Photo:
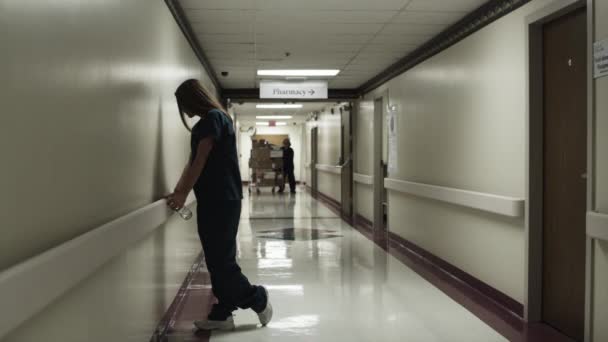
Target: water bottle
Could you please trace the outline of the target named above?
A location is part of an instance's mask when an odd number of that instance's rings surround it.
[[[174,210],[185,220],[188,220],[192,218],[192,213],[190,209],[185,206],[178,210]]]

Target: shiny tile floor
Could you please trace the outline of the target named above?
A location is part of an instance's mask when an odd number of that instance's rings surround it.
[[[246,196],[238,240],[240,265],[253,284],[263,284],[269,289],[275,312],[274,320],[265,328],[259,327],[256,315],[251,311],[236,311],[237,330],[229,332],[212,332],[210,341],[468,341],[507,341],[503,337],[475,316],[402,263],[384,251],[306,193],[300,192],[296,196],[267,194]],[[170,340],[199,341],[196,336],[181,334]]]

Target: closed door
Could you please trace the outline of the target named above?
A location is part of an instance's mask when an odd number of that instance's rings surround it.
[[[342,215],[346,218],[352,218],[353,212],[353,179],[352,146],[352,118],[351,110],[352,106],[349,105],[342,108],[341,113],[341,140],[342,166],[341,183]]]
[[[385,128],[385,112],[384,108],[385,104],[385,100],[381,97],[374,100],[374,120],[373,124],[374,140],[374,151],[373,160],[374,166],[373,170],[374,174],[374,221],[373,223],[375,232],[383,233],[386,229],[386,190],[384,186],[384,180],[386,176],[386,168],[385,161],[383,160],[385,141],[384,126]]]
[[[311,166],[310,164],[311,172],[311,187],[313,195],[317,195],[316,194],[318,190],[317,171],[316,167],[317,163],[317,146],[318,128],[314,127],[311,131],[311,144],[310,149],[311,147]]]
[[[569,336],[579,341],[584,339],[585,280],[585,249],[586,245],[585,228],[586,198],[587,86],[586,13],[583,9],[556,19],[543,26],[544,91],[544,175],[543,204],[543,293],[542,316],[544,321]]]

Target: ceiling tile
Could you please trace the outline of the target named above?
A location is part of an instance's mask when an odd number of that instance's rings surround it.
[[[390,10],[397,11],[404,7],[411,0],[380,0],[376,1],[364,0],[333,0],[329,1],[325,0],[308,0],[304,1],[300,0],[257,0],[257,9],[283,9],[290,10],[305,9],[328,10],[340,10],[344,11],[355,10]]]
[[[425,35],[430,36],[435,35],[439,33],[447,27],[446,25],[426,24],[418,24],[402,23],[400,24],[388,24],[382,29],[381,34],[409,35]]]
[[[198,33],[197,36],[201,45],[209,45],[209,48],[215,44],[234,43],[249,43],[253,44],[255,40],[254,39],[254,35],[250,33],[232,33],[234,34],[219,33],[211,34],[207,33]]]
[[[313,25],[309,23],[302,22],[284,23],[276,21],[270,21],[263,23],[257,23],[255,26],[255,32],[259,34],[270,33],[282,31],[284,27],[288,26],[290,31],[286,32],[301,36],[309,34],[315,34],[315,35],[328,33],[335,34],[347,34],[351,35],[358,34],[375,34],[384,26],[381,24],[352,24],[330,23],[318,23]]]
[[[389,34],[382,34],[377,36],[372,40],[371,44],[388,44],[411,45],[416,45],[418,46],[432,39],[433,35],[411,35]]]
[[[384,52],[401,55],[403,56],[413,51],[419,45],[407,44],[369,44],[360,52]]]
[[[395,11],[360,11],[328,10],[306,10],[290,11],[274,9],[268,9],[270,10],[258,11],[255,16],[256,23],[264,23],[272,21],[284,24],[299,22],[303,22],[308,24],[319,23],[339,23],[362,24],[387,23],[395,16]]]
[[[237,53],[246,53],[251,52],[251,53],[255,52],[255,45],[252,43],[229,43],[225,44],[215,44],[211,45],[204,50],[208,53],[216,52]]]
[[[488,1],[486,0],[417,0],[413,0],[406,8],[407,11],[425,11],[448,12],[470,12],[474,10],[482,5]]]
[[[213,10],[204,9],[200,10],[190,10],[186,12],[188,20],[191,24],[204,23],[218,23],[222,24],[235,23],[242,23],[244,22],[251,23],[255,22],[256,12],[252,10]]]
[[[409,11],[404,11],[393,18],[392,23],[399,23],[422,24],[431,24],[450,25],[454,23],[466,15],[467,12],[431,12]]]
[[[193,23],[192,26],[194,33],[199,34],[251,34],[254,29],[254,25],[251,23],[221,24],[206,22],[199,22],[197,23]]]
[[[190,9],[255,9],[255,0],[179,0],[180,4],[185,10]]]
[[[296,42],[300,44],[309,44],[318,43],[331,44],[354,45],[361,46],[371,40],[375,36],[372,34],[340,34],[328,33],[319,35],[319,34],[314,35],[308,34],[301,35],[296,32],[285,32],[284,30],[277,32],[269,32],[261,34],[256,34],[255,41],[260,44],[265,44],[288,43]]]
[[[330,81],[331,87],[354,88],[370,79],[429,40],[444,29],[475,9],[487,0],[295,0],[179,0],[204,52],[217,74],[228,70],[229,77],[220,77],[221,86],[228,88],[246,88],[255,87],[257,82],[256,70],[261,68],[278,69],[308,69],[331,68],[341,69],[342,73]]]

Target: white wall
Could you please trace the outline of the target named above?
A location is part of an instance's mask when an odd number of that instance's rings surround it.
[[[339,109],[339,105],[327,107],[318,115],[318,120],[313,123],[318,127],[318,159],[317,164],[336,166],[339,165],[339,160],[341,152],[341,115]],[[341,201],[341,176],[337,174],[329,173],[325,171],[317,170],[318,178],[318,188],[320,192],[339,202]],[[330,113],[333,107],[334,113]]]
[[[0,340],[4,342],[60,341],[67,342],[148,341],[173,299],[200,251],[195,220],[185,221],[178,216],[173,216],[166,224],[157,229],[146,238],[112,259],[91,275],[29,320]]]
[[[0,154],[3,158],[0,185],[4,194],[0,199],[0,271],[80,235],[113,219],[157,200],[174,186],[189,155],[189,134],[180,122],[174,96],[175,87],[188,77],[201,78],[210,87],[210,81],[163,1],[132,0],[78,1],[0,0],[0,40],[2,44],[0,96]],[[64,326],[72,315],[86,317],[84,312],[54,312],[49,329]],[[166,261],[161,257],[151,259],[147,257],[132,259],[129,265],[132,269],[143,269]],[[71,330],[87,328],[76,323],[69,330],[61,329],[68,342]],[[37,327],[38,337],[23,340],[46,340],[44,329]],[[157,300],[143,296],[133,301]],[[161,313],[154,311],[157,321]]]
[[[313,166],[311,161],[312,155],[311,146],[311,128],[313,127],[311,123],[307,122],[304,126],[304,134],[303,136],[304,140],[303,144],[308,147],[305,150],[305,157],[304,168],[305,180],[308,186],[312,186],[312,172],[311,167],[315,167]]]
[[[398,107],[398,170],[388,177],[396,179],[521,198],[525,198],[525,143],[527,64],[526,52],[527,40],[525,16],[542,6],[544,2],[532,2],[478,32],[389,82],[365,97],[369,103],[379,96],[388,93],[390,104]],[[389,229],[489,284],[522,303],[524,299],[524,254],[525,235],[523,218],[511,219],[389,191]]]
[[[302,180],[302,168],[304,157],[302,154],[306,152],[303,148],[302,129],[302,125],[295,125],[290,126],[266,127],[257,127],[257,134],[264,135],[288,135],[291,141],[294,152],[294,165],[295,169],[294,173],[297,181]],[[249,160],[251,153],[251,137],[246,133],[240,133],[239,150],[239,158],[241,174],[243,181],[250,181],[249,168]],[[251,125],[243,125],[248,127]]]
[[[141,0],[125,1],[120,0],[73,2],[36,0],[20,1],[1,0],[0,39],[3,43],[0,70],[3,80],[0,86],[2,113],[0,120],[0,153],[3,157],[0,185],[6,195],[0,199],[0,214],[3,230],[0,242],[0,270],[66,241],[114,218],[150,203],[171,189],[183,168],[189,152],[189,135],[179,121],[174,94],[176,86],[188,77],[202,78],[209,85],[200,65],[164,3]]]
[[[595,80],[595,115],[596,121],[595,140],[595,180],[596,184],[595,193],[595,210],[608,215],[608,95],[608,76]],[[608,341],[608,241],[595,241],[594,290],[594,301],[593,305],[594,315],[593,328],[594,342]],[[595,35],[594,40],[601,40],[608,39],[608,0],[595,0]]]

